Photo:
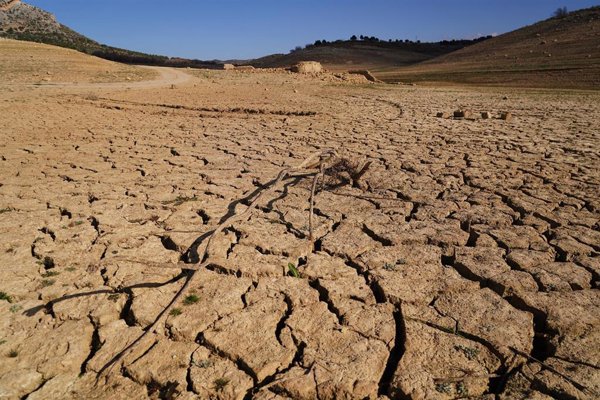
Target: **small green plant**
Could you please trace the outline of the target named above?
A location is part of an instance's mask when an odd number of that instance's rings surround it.
[[[48,287],[54,285],[55,281],[56,280],[50,279],[45,279],[41,281],[41,284],[42,288]]]
[[[60,273],[56,271],[48,271],[44,273],[41,276],[44,278],[54,277],[55,276],[60,275]]]
[[[6,293],[4,292],[0,292],[0,300],[4,300],[10,303],[12,303],[12,297]]]
[[[118,297],[120,297],[118,293],[115,293],[108,295],[108,300],[115,302],[120,298]]]
[[[73,272],[77,269],[74,267],[68,267],[67,266],[66,271],[71,272]]]
[[[169,314],[174,317],[182,314],[182,310],[178,308],[173,308],[170,312]]]
[[[383,267],[384,270],[389,271],[395,271],[396,269],[396,265],[391,263],[388,263],[386,262]]]
[[[462,382],[458,382],[456,386],[456,393],[461,396],[467,396],[468,394],[468,390],[464,383],[464,382],[460,381]]]
[[[449,394],[452,392],[451,387],[451,385],[447,383],[438,383],[435,385],[435,389],[437,392]]]
[[[219,392],[223,391],[230,381],[229,379],[225,378],[219,378],[214,381],[215,390],[218,392]]]
[[[5,208],[0,209],[0,214],[1,214],[13,211],[13,209],[9,207]]]
[[[11,311],[9,312],[15,313],[21,310],[22,310],[23,307],[21,305],[15,304],[11,306],[9,310]]]
[[[206,359],[208,360],[202,360],[198,362],[195,363],[195,365],[199,368],[204,368],[202,369],[208,368],[214,365],[214,363],[210,360]]]
[[[2,345],[6,343],[6,340],[2,339],[4,340],[0,340],[0,345]]]
[[[476,358],[479,353],[479,349],[475,348],[468,347],[460,345],[455,346],[455,349],[462,351],[469,360],[472,360]]]
[[[191,305],[197,303],[200,299],[197,295],[193,294],[191,294],[186,297],[183,302],[185,306],[186,305]]]
[[[294,264],[293,263],[289,263],[288,266],[289,274],[294,277],[296,278],[300,278],[300,274],[298,270]]]
[[[19,354],[17,350],[14,349],[10,351],[9,350],[8,357],[13,358],[19,357],[18,356]]]

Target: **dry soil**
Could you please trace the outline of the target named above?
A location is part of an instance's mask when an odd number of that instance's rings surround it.
[[[445,399],[469,397],[480,399],[594,399],[600,392],[600,199],[600,96],[595,92],[530,91],[499,89],[442,89],[348,82],[327,74],[307,76],[284,72],[166,71],[158,83],[99,85],[74,85],[31,85],[26,75],[0,80],[0,381],[1,399],[375,399]],[[209,250],[210,264],[156,334],[149,335],[124,362],[119,361],[107,376],[96,383],[96,373],[151,323],[183,283],[187,273],[173,267],[179,260],[195,263],[208,235],[226,215],[245,209],[257,192],[283,168],[295,165],[314,152],[329,147],[355,161],[370,161],[365,190],[327,182],[316,195],[314,247],[307,240],[311,176],[295,175],[285,180],[248,220],[234,224],[217,237]],[[471,109],[473,119],[436,118],[436,113]],[[290,262],[299,269],[300,278],[288,274]],[[510,121],[496,118],[504,110],[513,113]],[[493,118],[478,118],[486,110]]]

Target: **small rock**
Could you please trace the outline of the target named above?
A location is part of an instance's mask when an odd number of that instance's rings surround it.
[[[453,116],[454,114],[454,118],[467,118],[471,117],[472,113],[470,111],[466,110],[456,110],[458,111],[454,111]]]
[[[502,112],[500,115],[500,119],[507,121],[511,121],[512,119],[512,114],[509,112]]]
[[[450,117],[449,113],[445,112],[438,112],[436,115],[437,118],[441,118],[446,119]]]
[[[490,112],[482,112],[481,114],[481,118],[484,119],[490,119],[491,117],[491,116]]]

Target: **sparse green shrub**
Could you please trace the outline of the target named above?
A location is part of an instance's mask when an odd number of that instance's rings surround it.
[[[479,349],[475,348],[468,347],[460,345],[455,346],[455,349],[462,351],[469,360],[472,360],[476,358],[479,353]]]
[[[193,294],[191,294],[186,297],[183,302],[186,305],[191,305],[197,303],[200,299],[197,295]]]
[[[387,271],[395,271],[396,269],[396,265],[392,263],[387,263],[387,262],[383,265],[383,269]]]
[[[229,379],[225,378],[219,378],[214,381],[214,386],[216,391],[219,392],[223,391],[230,381]]]
[[[202,360],[200,361],[195,363],[195,365],[199,368],[204,368],[202,369],[208,368],[214,365],[214,363],[210,360]]]
[[[435,389],[437,392],[449,394],[452,392],[451,387],[451,385],[447,383],[438,383],[435,385]]]
[[[15,304],[11,306],[9,310],[13,313],[19,312],[23,307],[21,305]]]
[[[4,300],[10,303],[12,303],[12,297],[6,293],[4,292],[0,292],[0,300]]]
[[[45,279],[41,281],[41,287],[43,288],[48,287],[54,285],[55,281],[56,280],[50,279]]]
[[[178,308],[173,308],[170,312],[169,314],[172,316],[178,316],[182,314],[182,310]]]

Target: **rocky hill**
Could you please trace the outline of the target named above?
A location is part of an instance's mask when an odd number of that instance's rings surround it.
[[[19,0],[0,0],[0,37],[43,43],[69,48],[110,60],[133,64],[200,67],[205,68],[217,68],[220,64],[215,62],[183,59],[179,58],[175,59],[158,55],[152,55],[105,45],[101,44],[78,33],[57,21],[54,15],[41,9],[25,3]]]

